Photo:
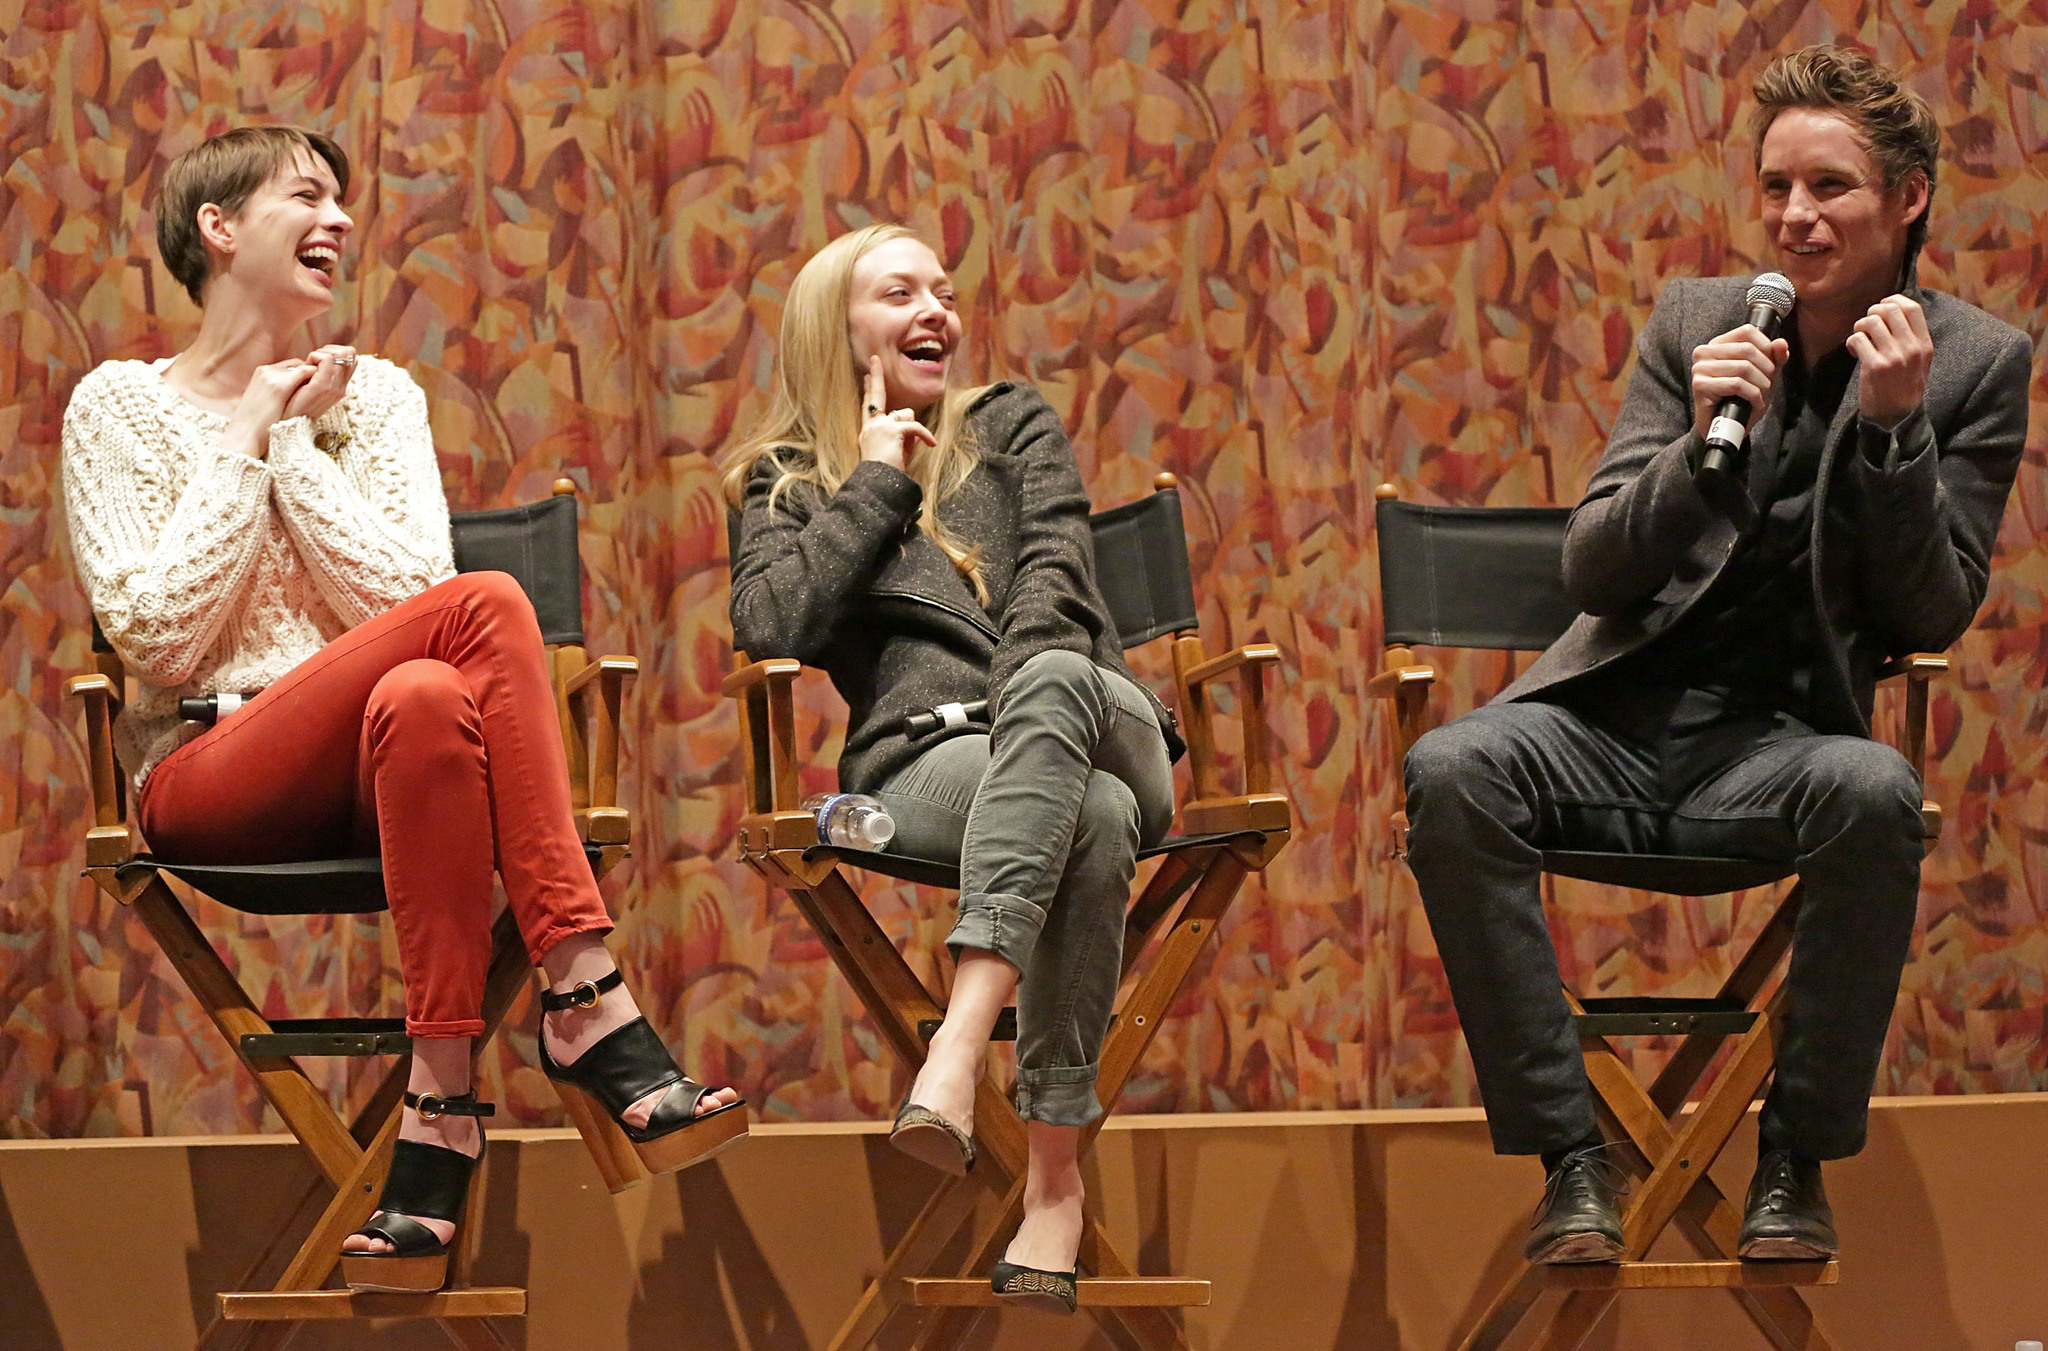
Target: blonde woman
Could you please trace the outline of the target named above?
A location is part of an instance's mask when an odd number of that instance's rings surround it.
[[[886,224],[855,231],[824,248],[799,272],[786,303],[772,404],[760,428],[730,456],[724,486],[742,517],[731,604],[736,644],[754,657],[789,656],[824,667],[851,708],[839,773],[842,790],[879,795],[898,824],[892,850],[959,863],[963,888],[948,944],[957,963],[950,1005],[891,1134],[902,1150],[957,1175],[973,1166],[973,1096],[997,1014],[1016,994],[1019,1020],[1017,1105],[1028,1123],[1029,1163],[1022,1227],[991,1277],[997,1295],[1070,1314],[1084,1191],[1076,1157],[1081,1129],[1101,1114],[1094,1081],[1119,975],[1123,917],[1137,849],[1164,836],[1172,813],[1171,758],[1181,750],[1170,713],[1131,677],[1094,578],[1088,499],[1058,415],[1033,389],[1010,382],[959,390],[951,380],[963,333],[952,286],[936,254],[907,230]],[[985,698],[994,720],[910,736],[905,716]]]

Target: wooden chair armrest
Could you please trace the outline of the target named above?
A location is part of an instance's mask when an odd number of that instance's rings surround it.
[[[1384,669],[1368,681],[1365,689],[1368,696],[1392,700],[1395,725],[1392,771],[1398,784],[1402,779],[1406,756],[1424,731],[1429,699],[1437,674],[1433,666],[1415,661],[1412,653],[1405,645],[1394,645],[1387,650]],[[1395,857],[1405,856],[1407,817],[1403,809],[1394,813],[1389,823],[1393,838],[1392,850]]]
[[[1238,822],[1255,803],[1263,824],[1228,828],[1285,829],[1274,823],[1290,818],[1285,797],[1271,792],[1272,775],[1270,739],[1264,713],[1264,672],[1282,657],[1278,647],[1269,643],[1249,644],[1212,659],[1205,656],[1198,637],[1182,636],[1173,643],[1173,665],[1183,721],[1180,727],[1188,746],[1192,794],[1182,813],[1186,829],[1204,832],[1222,829],[1211,817]],[[1226,674],[1237,681],[1243,742],[1243,792],[1228,796],[1220,782],[1216,760],[1215,709],[1207,686]]]
[[[1936,653],[1912,653],[1893,659],[1880,668],[1878,678],[1880,682],[1902,677],[1906,680],[1906,707],[1902,726],[1903,744],[1898,748],[1912,767],[1925,793],[1925,764],[1929,719],[1929,685],[1933,677],[1947,673],[1951,666],[1946,656]],[[1923,832],[1930,851],[1940,834],[1941,808],[1923,796],[1922,807]]]
[[[773,658],[750,662],[743,652],[735,652],[736,669],[721,682],[721,691],[738,702],[746,810],[750,816],[796,811],[800,797],[792,686],[804,669],[802,663],[790,658]]]
[[[1190,668],[1183,677],[1184,683],[1191,687],[1203,685],[1223,676],[1236,674],[1248,667],[1256,667],[1278,663],[1281,657],[1280,649],[1272,644],[1248,644],[1233,651],[1200,663]]]
[[[1893,659],[1880,668],[1877,679],[1881,682],[1904,676],[1920,682],[1950,671],[1950,663],[1945,655],[1930,653],[1915,653]]]
[[[738,697],[743,691],[759,687],[772,682],[786,686],[803,672],[803,664],[793,659],[781,658],[759,660],[740,667],[721,681],[721,692],[728,697]]]
[[[87,867],[113,867],[127,861],[134,854],[134,843],[126,818],[126,786],[115,754],[112,736],[113,716],[122,704],[120,688],[112,678],[100,672],[70,677],[65,684],[66,695],[83,701],[86,725],[88,770],[94,805],[94,823],[87,835]]]
[[[1437,676],[1433,666],[1418,664],[1396,667],[1384,671],[1368,680],[1365,692],[1368,697],[1385,698],[1399,698],[1405,691],[1418,685],[1426,691]]]
[[[636,657],[624,655],[607,655],[585,665],[580,671],[571,675],[565,683],[565,696],[576,699],[591,682],[602,677],[609,682],[620,684],[626,679],[636,676],[639,669]]]
[[[564,725],[573,766],[580,760],[583,771],[576,814],[579,833],[587,844],[624,845],[630,840],[630,813],[618,805],[619,732],[625,683],[638,675],[638,661],[633,655],[606,655],[572,670],[563,680],[563,696],[569,714]]]

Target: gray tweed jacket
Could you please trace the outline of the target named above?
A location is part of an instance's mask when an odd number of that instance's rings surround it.
[[[1811,555],[1822,642],[1813,701],[1818,731],[1868,735],[1877,670],[1890,656],[1946,649],[1968,626],[1986,594],[1990,554],[2027,437],[2031,344],[2025,334],[1952,296],[1916,287],[1910,292],[1924,308],[1935,350],[1923,407],[1890,433],[1858,417],[1858,385],[1853,379],[1828,433],[1815,496]],[[1639,361],[1602,457],[1568,526],[1563,566],[1566,591],[1585,613],[1498,700],[1525,699],[1602,668],[1668,632],[1706,591],[1731,555],[1738,528],[1696,491],[1689,466],[1702,448],[1691,426],[1690,366],[1693,349],[1744,322],[1747,277],[1673,280],[1665,289],[1638,343]],[[1759,496],[1782,436],[1783,383],[1750,436],[1749,483],[1752,498]]]
[[[944,730],[913,740],[902,732],[903,718],[939,704],[987,699],[996,708],[1008,679],[1033,655],[1055,649],[1077,652],[1128,678],[1120,641],[1096,585],[1087,495],[1059,416],[1034,389],[1005,381],[989,387],[969,408],[965,430],[981,456],[975,471],[942,508],[942,519],[964,545],[980,548],[979,566],[992,603],[985,609],[944,552],[917,527],[923,489],[907,474],[879,462],[862,462],[829,499],[813,485],[792,484],[768,507],[778,469],[764,456],[748,484],[732,559],[731,615],[736,646],[754,658],[789,657],[825,668],[850,709],[849,725],[838,769],[842,790],[869,793],[931,746],[959,732]],[[1171,713],[1152,696],[1163,735],[1176,759],[1183,748]]]

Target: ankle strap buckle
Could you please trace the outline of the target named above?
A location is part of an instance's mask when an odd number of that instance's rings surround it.
[[[472,1089],[465,1094],[450,1096],[404,1093],[405,1105],[413,1108],[422,1122],[431,1121],[444,1116],[490,1117],[495,1115],[495,1104],[477,1102],[476,1091]]]
[[[605,993],[623,984],[623,975],[616,969],[594,980],[586,980],[559,994],[543,988],[541,1004],[544,1011],[553,1012],[572,1008],[588,1010],[596,1007]]]

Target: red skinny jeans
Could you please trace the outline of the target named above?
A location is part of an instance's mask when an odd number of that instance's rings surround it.
[[[531,604],[512,577],[490,572],[459,575],[346,632],[228,718],[154,767],[137,804],[143,831],[158,858],[193,864],[274,863],[379,853],[399,948],[410,1036],[467,1037],[482,1033],[481,1001],[489,957],[495,867],[535,964],[563,937],[612,928],[574,825],[569,780],[545,651]]]

